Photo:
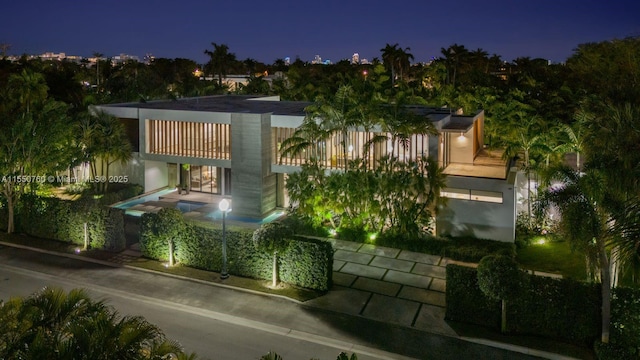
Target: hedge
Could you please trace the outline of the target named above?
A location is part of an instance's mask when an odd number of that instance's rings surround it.
[[[557,279],[527,275],[529,278],[522,293],[507,304],[508,332],[560,339],[582,345],[592,344],[600,334],[600,293],[598,285],[582,283],[569,279]],[[489,327],[499,330],[500,318],[500,303],[487,298],[478,287],[476,269],[451,264],[447,266],[446,308],[446,319]]]
[[[326,241],[312,239],[294,238],[289,240],[288,250],[278,256],[281,281],[300,287],[323,291],[330,290],[332,277],[333,252],[331,244]],[[183,265],[211,271],[220,271],[222,267],[222,231],[220,226],[186,221],[186,230],[182,236],[174,240],[176,260]],[[252,240],[253,230],[232,226],[226,228],[228,273],[240,276],[261,279],[271,279],[272,271],[272,258],[268,253],[256,250]],[[153,259],[168,260],[168,244],[157,233],[157,214],[146,213],[142,215],[140,227],[140,245],[143,255]]]
[[[22,195],[18,204],[15,209],[14,219],[16,227],[16,231],[37,237],[84,245],[84,223],[87,223],[89,246],[92,248],[117,252],[123,250],[126,245],[124,233],[124,210],[109,207],[110,204],[138,195],[142,192],[142,187],[138,185],[128,185],[106,195],[94,197],[91,193],[85,192],[79,199],[74,201],[28,194]],[[3,205],[0,209],[0,229],[6,229],[7,221],[7,208]]]

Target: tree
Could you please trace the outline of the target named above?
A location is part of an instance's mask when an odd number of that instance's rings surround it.
[[[512,256],[500,255],[489,255],[481,259],[477,269],[477,277],[478,285],[482,292],[490,298],[501,301],[501,332],[507,333],[507,302],[517,297],[523,287],[524,277],[524,273],[520,270],[516,261]]]
[[[282,254],[287,248],[289,244],[289,237],[293,235],[293,233],[289,227],[282,223],[278,222],[265,223],[253,233],[252,241],[257,250],[263,251],[271,255],[273,259],[272,278],[272,287],[276,288],[278,281],[278,253]]]
[[[432,121],[411,111],[408,107],[411,99],[410,96],[403,92],[398,92],[394,97],[390,98],[384,103],[380,104],[377,114],[375,112],[371,113],[378,116],[379,123],[384,133],[373,138],[370,143],[385,141],[390,141],[392,146],[391,157],[395,157],[399,154],[395,153],[396,144],[404,149],[408,149],[412,135],[438,135],[438,131]],[[366,144],[368,149],[370,144]]]
[[[3,89],[4,99],[0,104],[0,173],[3,177],[0,183],[0,190],[7,201],[8,215],[7,233],[12,233],[14,229],[14,208],[20,197],[28,188],[34,192],[39,183],[47,182],[46,175],[67,169],[72,160],[73,154],[71,126],[69,128],[68,108],[65,104],[47,98],[46,85],[43,85],[43,76],[24,71],[19,75],[12,75],[8,82],[8,88]]]
[[[93,181],[100,180],[96,183],[97,187],[96,190],[106,193],[108,190],[110,166],[116,162],[125,163],[132,158],[132,149],[125,130],[124,126],[119,119],[102,111],[96,111],[90,108],[90,114],[88,118],[84,118],[79,125],[81,130],[78,134],[80,143],[84,154],[84,159],[90,163],[92,176]],[[100,159],[100,172],[98,172],[98,159]]]
[[[154,359],[189,356],[193,359],[195,355],[186,355],[177,342],[167,339],[160,329],[139,316],[121,316],[111,307],[102,301],[96,301],[90,298],[84,290],[75,289],[67,293],[58,288],[46,288],[25,298],[14,298],[6,302],[0,302],[0,358],[59,359]]]
[[[95,63],[96,69],[96,87],[98,88],[100,84],[99,68],[99,64],[104,54],[99,52],[93,52],[93,55],[96,60],[96,65]]]
[[[345,168],[347,168],[348,149],[350,145],[348,137],[348,131],[364,123],[365,119],[365,114],[364,109],[357,100],[352,87],[348,85],[341,85],[333,96],[329,97],[322,96],[318,96],[313,104],[308,106],[305,110],[308,117],[320,120],[320,126],[326,131],[329,136],[339,135],[342,149],[342,154],[345,164]]]
[[[504,150],[503,157],[509,159],[517,156],[521,157],[522,170],[524,171],[527,179],[527,222],[530,229],[532,226],[532,202],[531,175],[541,162],[540,158],[551,151],[550,142],[544,131],[544,122],[538,117],[524,110],[519,110],[512,113],[510,127],[506,129],[509,135],[504,140],[506,145]]]
[[[549,209],[551,205],[556,206],[561,215],[559,222],[559,229],[562,235],[577,249],[586,254],[587,262],[599,270],[601,285],[602,307],[602,328],[601,341],[607,344],[609,340],[609,335],[611,300],[611,263],[607,243],[613,238],[615,233],[611,231],[615,219],[612,215],[621,207],[607,187],[606,178],[600,170],[585,167],[581,173],[565,167],[555,170],[550,179],[558,183],[545,190],[539,202],[542,209]]]
[[[230,68],[236,60],[236,56],[234,53],[230,53],[228,45],[224,44],[219,45],[213,42],[210,44],[214,47],[214,51],[206,50],[203,52],[210,57],[210,61],[205,65],[212,71],[216,74],[218,74],[218,80],[219,86],[223,86],[222,78],[227,75]]]
[[[444,57],[445,65],[447,69],[448,79],[448,84],[452,85],[455,89],[457,76],[461,64],[465,62],[469,52],[463,45],[454,44],[446,48],[441,48],[441,52]]]
[[[392,88],[395,87],[396,73],[397,69],[400,73],[400,79],[403,80],[403,69],[408,68],[410,64],[410,60],[414,60],[414,56],[408,51],[412,50],[408,47],[403,49],[399,47],[398,43],[391,45],[387,43],[385,47],[379,50],[382,52],[382,57],[384,64],[391,72],[391,82]]]

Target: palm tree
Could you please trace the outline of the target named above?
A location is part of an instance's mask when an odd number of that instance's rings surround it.
[[[108,191],[110,165],[116,162],[125,163],[132,158],[132,149],[123,124],[115,117],[101,111],[100,112],[92,111],[91,117],[81,124],[80,142],[84,152],[84,157],[90,162],[92,178],[97,180],[98,176],[97,159],[101,158],[101,167],[102,181],[97,183],[96,189],[102,192]]]
[[[594,265],[599,270],[601,285],[602,307],[602,317],[601,322],[602,328],[601,341],[606,344],[609,340],[609,336],[611,297],[611,259],[606,245],[616,237],[612,227],[615,222],[613,216],[620,207],[609,191],[606,178],[601,171],[585,167],[583,172],[578,172],[566,167],[555,170],[550,179],[559,182],[543,192],[539,203],[542,209],[547,209],[553,204],[561,214],[559,222],[559,229],[563,236],[571,243],[573,247],[585,253],[589,268]]]
[[[460,65],[465,61],[467,56],[468,56],[469,52],[463,45],[454,44],[446,48],[441,48],[441,52],[444,57],[445,64],[448,71],[448,75],[449,83],[455,88],[457,76]]]
[[[291,137],[284,139],[280,145],[280,163],[285,156],[294,157],[301,155],[304,152],[308,152],[307,158],[312,163],[317,164],[324,153],[320,143],[327,140],[330,136],[329,132],[321,126],[319,120],[314,117],[307,115],[300,126],[296,129],[294,133]]]
[[[21,106],[23,110],[23,114],[29,113],[34,103],[43,101],[47,97],[48,89],[44,76],[40,73],[36,73],[24,68],[20,74],[13,74],[9,77],[7,85],[10,91],[9,96],[14,98]]]
[[[403,78],[403,69],[410,67],[410,60],[414,60],[414,56],[408,51],[412,50],[408,47],[404,48],[405,49],[400,48],[398,43],[391,45],[387,43],[385,47],[379,50],[382,52],[382,58],[385,65],[391,72],[391,78],[392,88],[395,87],[396,74],[396,70],[398,70],[400,74],[399,78],[402,80]]]
[[[218,74],[218,78],[219,86],[222,86],[222,78],[227,75],[230,67],[236,60],[236,55],[229,52],[229,47],[225,44],[221,44],[219,45],[213,42],[210,44],[214,47],[214,51],[206,50],[203,52],[211,58],[207,65],[213,72]]]
[[[114,310],[103,302],[92,300],[84,290],[75,289],[67,293],[58,288],[46,288],[26,298],[15,298],[5,303],[0,302],[0,351],[0,358],[14,358],[81,359],[157,359],[185,355],[179,344],[166,338],[160,329],[139,316],[128,316],[122,317]]]
[[[504,149],[503,158],[510,159],[516,157],[521,157],[522,166],[521,168],[525,173],[527,180],[527,205],[528,215],[527,222],[530,228],[532,225],[531,175],[534,170],[539,167],[539,157],[547,154],[552,151],[548,137],[544,131],[542,119],[535,115],[531,114],[523,109],[519,109],[510,114],[511,118],[510,127],[506,129],[509,136],[504,139]]]
[[[392,148],[390,155],[392,157],[396,157],[395,150],[396,144],[405,149],[409,147],[412,135],[437,135],[438,131],[432,121],[411,111],[408,107],[410,98],[405,92],[398,92],[393,98],[389,98],[386,102],[379,107],[378,120],[383,132],[384,133],[375,137],[367,144],[367,150],[374,143],[388,141],[390,140]]]
[[[348,85],[341,85],[334,95],[328,98],[323,96],[318,96],[313,104],[304,109],[310,117],[320,119],[320,124],[327,132],[331,136],[339,135],[346,169],[349,145],[348,136],[349,130],[361,125],[365,122],[365,112],[364,107],[358,102],[352,87]]]
[[[572,127],[566,124],[561,125],[561,131],[567,136],[568,140],[562,147],[563,152],[572,152],[576,154],[576,168],[579,172],[582,166],[581,159],[581,154],[584,150],[586,146],[586,138],[585,133],[588,129],[589,123],[593,121],[593,116],[589,113],[582,109],[579,109],[574,116],[575,121]]]
[[[103,53],[97,52],[93,52],[93,55],[96,60],[96,87],[99,87],[100,83],[99,72],[99,64],[101,59],[104,55]]]

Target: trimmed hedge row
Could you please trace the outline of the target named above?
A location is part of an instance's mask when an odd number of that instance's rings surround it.
[[[15,218],[17,231],[36,237],[45,238],[82,245],[84,244],[84,223],[87,223],[89,246],[93,248],[117,252],[123,250],[126,244],[124,233],[124,210],[101,205],[99,201],[92,198],[82,198],[76,201],[64,200],[58,198],[42,197],[31,195],[23,195]]]
[[[87,223],[87,229],[89,244],[91,248],[117,252],[123,250],[126,245],[124,233],[124,210],[113,208],[106,206],[142,193],[142,187],[138,185],[128,185],[122,187],[118,190],[96,198],[90,193],[84,193],[77,201],[64,200],[53,197],[45,197],[32,194],[23,194],[15,210],[14,220],[16,227],[16,231],[37,237],[84,245],[84,223]],[[0,199],[3,206],[0,206],[0,229],[6,229],[7,217],[6,200]]]
[[[561,339],[583,345],[590,345],[600,334],[600,311],[601,303],[598,285],[582,283],[568,279],[557,279],[527,275],[529,278],[523,291],[511,301],[507,302],[507,322],[508,332]],[[451,264],[447,266],[446,308],[446,319],[500,329],[500,302],[487,299],[478,286],[476,269]]]
[[[284,282],[300,287],[323,291],[330,290],[332,278],[333,250],[331,244],[326,241],[311,239],[295,238],[289,240],[287,251],[278,254],[278,266],[280,270],[280,279]],[[186,222],[186,230],[183,235],[174,240],[176,261],[188,266],[213,271],[220,271],[222,267],[222,229],[216,225],[192,222]],[[228,269],[229,273],[241,276],[262,279],[270,279],[272,274],[272,258],[268,253],[256,250],[252,240],[253,231],[243,228],[228,226],[226,230]],[[169,252],[168,245],[157,232],[157,215],[147,213],[142,215],[140,227],[140,246],[144,256],[159,260],[167,260]]]

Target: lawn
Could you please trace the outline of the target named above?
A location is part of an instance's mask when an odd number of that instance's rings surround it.
[[[576,280],[586,280],[586,275],[585,260],[584,255],[571,251],[569,243],[565,241],[540,241],[545,238],[539,238],[541,239],[532,241],[530,245],[526,247],[517,249],[517,261],[525,269],[561,274],[564,278],[572,278]]]

